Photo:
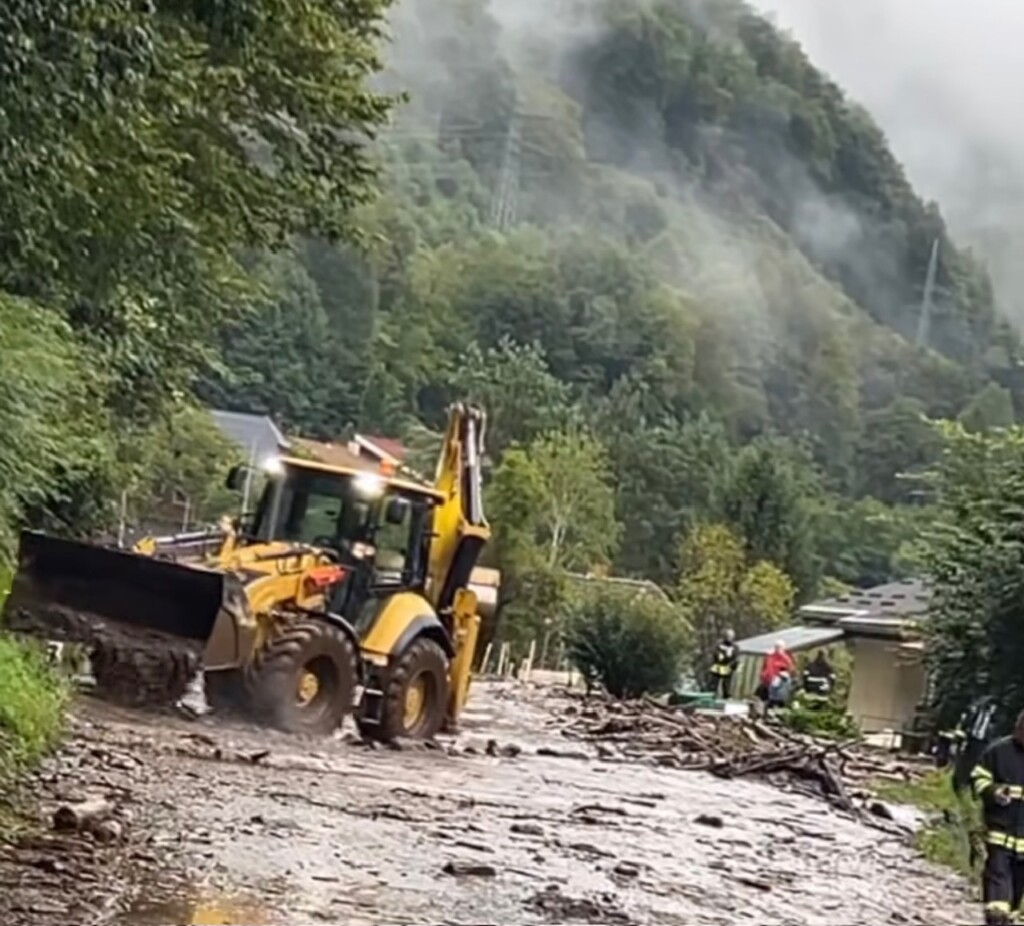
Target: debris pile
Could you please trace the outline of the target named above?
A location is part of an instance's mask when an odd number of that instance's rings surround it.
[[[826,799],[843,810],[854,811],[858,800],[869,797],[869,786],[885,780],[903,782],[922,775],[928,766],[912,760],[895,761],[882,750],[873,750],[851,741],[843,742],[794,733],[777,724],[759,719],[709,716],[665,705],[650,699],[627,702],[577,697],[558,712],[563,736],[594,745],[599,758],[606,761],[637,762],[671,768],[706,771],[724,778],[757,777],[792,791]]]

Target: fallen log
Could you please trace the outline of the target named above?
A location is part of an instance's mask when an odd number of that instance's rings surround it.
[[[629,702],[615,702],[603,697],[586,700],[583,708],[574,707],[562,714],[562,735],[591,743],[601,761],[642,763],[682,770],[704,770],[723,778],[756,777],[784,788],[825,799],[845,811],[860,812],[852,791],[859,795],[870,793],[870,786],[880,780],[906,781],[927,771],[928,764],[894,760],[850,739],[836,741],[798,733],[759,718],[713,716],[646,698]],[[602,744],[615,745],[615,749],[602,748]]]

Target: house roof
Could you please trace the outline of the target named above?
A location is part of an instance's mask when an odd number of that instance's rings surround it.
[[[783,629],[738,641],[737,645],[741,654],[749,655],[767,655],[777,642],[781,642],[790,652],[798,652],[837,641],[844,636],[844,631],[835,627],[809,627],[801,626]]]
[[[317,468],[327,468],[334,467],[350,470],[380,473],[380,461],[367,456],[355,453],[348,445],[327,443],[301,438],[295,438],[294,447],[309,457],[307,464]],[[431,485],[406,476],[400,472],[389,477],[389,484],[401,490],[443,500],[445,496]]]
[[[407,456],[408,450],[398,440],[381,436],[356,434],[355,439],[356,443],[373,454],[389,458],[397,463],[403,462]]]
[[[216,425],[227,438],[241,447],[246,453],[258,461],[290,447],[290,443],[274,422],[268,416],[214,409],[209,412]]]
[[[850,627],[856,623],[875,625],[890,623],[904,624],[919,620],[927,616],[930,600],[930,592],[921,580],[912,579],[894,582],[863,590],[855,590],[843,595],[805,605],[797,611],[802,619],[820,624],[843,625]]]
[[[337,444],[296,437],[294,444],[297,448],[317,460],[327,465],[358,469],[364,469],[377,471],[378,467],[375,461],[370,460],[354,452],[345,443]]]

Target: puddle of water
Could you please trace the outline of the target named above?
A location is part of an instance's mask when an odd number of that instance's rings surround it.
[[[136,903],[120,922],[127,926],[205,926],[274,926],[282,921],[263,906],[239,898],[219,897],[210,898],[206,897],[199,899],[142,900]]]

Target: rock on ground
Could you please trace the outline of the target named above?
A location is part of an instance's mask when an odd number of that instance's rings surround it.
[[[863,825],[818,801],[745,780],[726,781],[701,773],[603,761],[558,737],[541,694],[496,683],[476,684],[462,737],[439,748],[369,749],[351,739],[304,740],[207,719],[191,722],[82,703],[70,743],[34,783],[46,821],[61,802],[104,799],[116,803],[117,833],[105,842],[88,833],[42,832],[0,850],[0,922],[10,926],[188,923],[212,907],[227,921],[268,924],[324,921],[354,924],[467,923],[778,924],[782,926],[831,926],[846,923],[952,926],[979,920],[962,881],[920,860],[902,839]]]

